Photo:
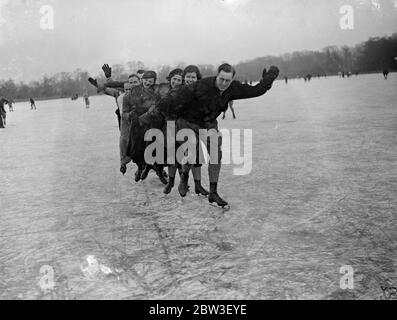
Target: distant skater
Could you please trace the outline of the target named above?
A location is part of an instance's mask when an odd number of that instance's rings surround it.
[[[89,107],[90,109],[90,102],[88,94],[86,94],[88,93],[84,94],[84,98],[87,110]]]
[[[33,98],[30,98],[31,108],[31,110],[36,110],[37,109],[35,104],[35,100],[34,102]]]
[[[390,71],[386,69],[384,70],[383,71],[383,75],[385,80],[387,80],[389,72]]]
[[[9,107],[9,112],[14,112],[13,104],[14,102],[11,98],[8,103]]]
[[[6,111],[3,105],[9,101],[2,97],[0,97],[0,128],[4,128],[6,123]]]
[[[285,83],[288,84],[288,77],[285,77]]]

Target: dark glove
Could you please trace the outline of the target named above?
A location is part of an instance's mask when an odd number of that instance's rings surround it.
[[[263,71],[262,76],[262,80],[267,83],[270,84],[272,84],[274,80],[278,77],[279,73],[279,71],[278,67],[274,66],[271,66],[269,69],[269,71],[266,70],[266,67]]]
[[[90,77],[89,79],[88,77],[88,82],[95,87],[98,88],[98,85],[97,80]]]
[[[104,73],[106,78],[110,78],[112,73],[112,69],[108,64],[104,64],[102,67],[102,69]]]

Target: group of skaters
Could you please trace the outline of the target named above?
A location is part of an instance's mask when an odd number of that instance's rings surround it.
[[[90,103],[89,96],[88,92],[85,92],[82,96],[83,100],[85,104],[86,109],[89,109],[90,107]],[[79,97],[80,96],[76,93],[72,95],[71,100],[74,101],[78,99]]]
[[[14,106],[13,108],[14,101],[11,99],[7,99],[3,97],[0,97],[0,128],[5,128],[6,122],[6,115],[5,104],[8,104],[9,108],[9,112],[14,112]]]
[[[167,83],[156,84],[157,76],[156,71],[146,70],[138,70],[136,74],[132,74],[128,77],[128,81],[114,81],[111,77],[111,68],[105,64],[102,68],[107,79],[106,83],[100,84],[94,78],[89,78],[89,82],[96,87],[98,91],[114,97],[117,105],[116,113],[120,131],[120,172],[124,175],[127,170],[127,165],[131,162],[136,163],[135,182],[145,180],[150,170],[154,170],[161,181],[165,186],[163,192],[168,195],[174,187],[176,174],[179,173],[180,179],[178,189],[180,196],[185,197],[189,189],[189,174],[193,176],[195,194],[208,196],[208,201],[222,207],[228,207],[228,203],[218,195],[218,183],[221,167],[222,147],[222,137],[219,132],[217,118],[231,106],[231,101],[256,97],[263,95],[270,89],[279,72],[278,67],[272,66],[268,71],[264,69],[259,83],[254,86],[234,80],[235,70],[231,65],[224,63],[219,67],[215,76],[203,78],[198,67],[194,65],[187,66],[184,70],[177,68],[171,71],[167,78]],[[154,141],[145,141],[145,133],[150,129],[157,129],[163,132],[164,161],[159,163],[155,161],[151,162],[145,159],[145,149]],[[183,129],[188,129],[195,135],[194,144],[189,146],[196,151],[193,160],[189,155],[187,151],[177,152],[178,147],[192,142],[185,138],[184,142],[176,142],[171,149],[167,141],[175,141],[176,133]],[[201,185],[201,167],[204,162],[203,151],[200,145],[200,140],[205,144],[209,155],[208,173],[209,177],[209,191]],[[200,129],[209,130],[210,134],[204,138],[199,132]],[[170,132],[168,123],[175,123],[175,130]],[[163,169],[168,167],[168,175]],[[214,137],[217,143],[211,143]]]
[[[338,73],[338,77],[341,78],[345,78],[345,77],[349,78],[354,75],[357,76],[359,75],[359,71],[347,72],[343,71],[339,71]],[[297,78],[303,78],[304,81],[309,83],[314,76],[311,74],[309,73],[305,75],[300,77],[300,76]],[[382,72],[384,79],[387,80],[389,72],[389,70],[388,69],[384,69]],[[317,78],[325,77],[326,79],[327,75],[328,74],[321,74],[323,75],[317,74]],[[285,83],[288,84],[289,79],[290,80],[286,75],[284,78]]]
[[[9,112],[14,112],[14,103],[13,99],[7,99],[3,97],[0,97],[0,128],[5,128],[6,122],[6,115],[5,104],[8,104],[9,108]],[[36,110],[35,100],[34,102],[33,98],[30,98],[31,108],[31,110]]]

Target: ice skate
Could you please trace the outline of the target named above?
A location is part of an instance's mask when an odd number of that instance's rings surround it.
[[[208,196],[209,194],[209,192],[202,186],[200,181],[195,181],[195,193],[199,195]]]
[[[152,167],[150,165],[146,165],[144,169],[141,174],[140,178],[142,181],[146,179]]]
[[[229,208],[229,206],[227,202],[220,197],[216,191],[214,192],[210,192],[208,198],[208,200],[211,204],[215,202],[217,205],[225,209],[225,208]]]
[[[182,173],[180,177],[181,178],[180,183],[178,187],[178,190],[181,196],[184,197],[185,197],[188,191],[188,182],[189,174],[187,173]]]
[[[174,180],[175,182],[174,178],[170,178],[167,185],[165,187],[163,191],[164,194],[169,194],[174,186]]]
[[[141,167],[139,167],[135,173],[135,182],[137,182],[141,180],[142,171],[143,171]]]

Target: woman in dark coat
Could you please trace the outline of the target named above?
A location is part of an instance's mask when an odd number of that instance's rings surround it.
[[[129,122],[131,129],[129,133],[129,141],[126,153],[138,167],[138,169],[135,174],[135,180],[137,183],[140,179],[146,165],[144,155],[146,144],[143,138],[148,127],[140,124],[138,120],[140,116],[147,112],[151,107],[156,105],[160,101],[160,96],[156,89],[155,85],[157,74],[153,71],[146,71],[142,79],[142,84],[136,87],[132,88],[130,92],[125,95],[123,99],[122,116],[123,120]]]

